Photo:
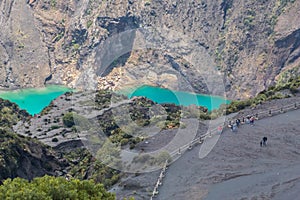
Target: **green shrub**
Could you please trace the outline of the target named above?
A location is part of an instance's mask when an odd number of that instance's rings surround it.
[[[40,178],[36,178],[31,181],[30,182],[24,179],[18,178],[12,179],[6,179],[0,187],[0,199],[4,200],[15,199],[29,199],[27,200],[42,199],[48,200],[52,199],[59,200],[68,199],[79,200],[83,199],[106,200],[115,200],[115,195],[107,192],[102,184],[96,184],[91,180],[81,181],[77,179],[66,180],[66,178],[58,177],[45,176]]]
[[[131,149],[131,150],[135,148],[136,145],[133,143],[131,143],[129,148]]]
[[[57,4],[56,0],[51,0],[50,3],[51,7],[55,7]]]
[[[87,28],[90,28],[93,23],[90,19],[87,23]]]
[[[126,138],[122,139],[121,140],[120,142],[122,146],[128,144],[129,140]]]
[[[145,163],[149,161],[151,157],[149,154],[142,154],[134,157],[132,162],[135,163]]]
[[[73,115],[74,117],[74,113],[70,112],[69,112],[65,114],[64,113],[63,120],[63,124],[67,127],[71,127],[75,125],[74,119]]]
[[[171,160],[171,157],[169,153],[165,151],[163,151],[158,154],[160,155],[157,155],[154,159],[155,164],[159,165],[163,165],[166,161],[167,159],[170,163]]]
[[[52,130],[57,129],[59,129],[61,127],[57,125],[52,125],[50,129]]]

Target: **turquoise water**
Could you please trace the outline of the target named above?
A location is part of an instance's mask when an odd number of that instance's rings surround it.
[[[43,88],[35,88],[21,89],[9,91],[0,91],[0,98],[8,100],[17,104],[20,108],[25,110],[30,114],[32,115],[40,113],[45,107],[49,105],[51,101],[68,91],[72,90],[68,88],[63,86],[55,85],[50,85]]]
[[[130,98],[137,96],[143,96],[148,98],[158,103],[173,103],[177,105],[181,105],[188,106],[193,104],[199,106],[203,106],[211,110],[219,108],[221,104],[226,104],[231,102],[221,97],[205,95],[186,92],[180,91],[175,91],[167,89],[156,87],[149,86],[145,85],[137,88],[126,90],[118,91],[123,94],[124,94]],[[43,88],[33,88],[23,89],[8,91],[0,91],[0,98],[6,99],[17,104],[20,108],[25,110],[32,115],[40,113],[45,107],[49,105],[51,101],[68,91],[72,90],[64,86],[54,85],[50,85]]]
[[[131,98],[135,96],[143,96],[148,98],[155,102],[160,103],[173,103],[177,105],[179,105],[188,106],[193,104],[199,106],[203,106],[207,108],[210,110],[218,109],[219,108],[221,104],[226,104],[230,103],[230,101],[218,96],[214,96],[198,94],[180,91],[175,91],[167,89],[145,85],[134,89],[130,89],[121,91],[121,93]]]

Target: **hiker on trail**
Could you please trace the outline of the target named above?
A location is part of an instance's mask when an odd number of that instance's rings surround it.
[[[246,123],[249,124],[250,122],[250,117],[251,119],[250,115],[247,115],[246,119]]]
[[[229,124],[231,131],[233,131],[233,127],[234,129],[233,124],[230,123],[230,126]]]
[[[236,132],[238,127],[237,128],[237,124],[236,123],[232,125],[232,130],[231,128],[232,132]]]
[[[228,124],[228,128],[232,129],[230,130],[232,131],[233,130],[233,126],[232,121],[229,121]]]
[[[221,134],[222,134],[222,130],[223,130],[222,126],[219,126],[218,129],[218,133]]]
[[[263,137],[263,145],[266,146],[267,144],[267,137]]]
[[[241,123],[244,124],[245,122],[245,118],[243,116],[242,121]]]
[[[250,125],[252,125],[253,127],[254,123],[254,118],[253,115],[250,119]]]
[[[264,148],[267,144],[267,137],[263,137],[263,138],[260,142],[260,146],[263,147],[264,145]]]
[[[237,120],[236,118],[236,124],[238,128],[239,126],[241,122],[242,121],[238,118]]]

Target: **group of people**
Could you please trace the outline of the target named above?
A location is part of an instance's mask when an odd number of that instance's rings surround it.
[[[236,132],[238,127],[241,125],[239,124],[250,124],[252,126],[254,125],[255,117],[253,116],[247,115],[246,117],[242,117],[242,120],[238,118],[237,118],[233,124],[232,121],[229,121],[228,128],[229,126],[232,132]]]
[[[235,121],[236,122],[229,121],[228,127],[230,128],[232,132],[237,132],[237,130],[241,123],[242,124],[251,124],[249,125],[254,126],[254,122],[257,118],[257,115],[256,117],[249,115],[245,116],[247,117],[242,117],[242,119],[237,118]],[[265,147],[267,144],[267,137],[263,137],[261,141],[260,140],[260,145],[261,147]],[[219,126],[218,131],[221,133],[222,132],[220,127]]]

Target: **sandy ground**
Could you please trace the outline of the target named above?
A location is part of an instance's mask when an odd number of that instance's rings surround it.
[[[199,146],[198,146],[187,152],[179,159],[170,166],[162,185],[159,190],[159,195],[154,199],[167,200],[179,200],[186,199],[197,200],[202,199],[211,200],[220,199],[224,200],[241,199],[284,199],[290,200],[299,199],[300,183],[300,110],[295,110],[290,112],[267,118],[256,121],[254,126],[246,125],[242,125],[236,134],[227,129],[221,136],[217,144],[206,158],[199,159]],[[267,147],[260,147],[259,143],[263,136],[269,137]]]
[[[166,200],[201,199],[254,199],[298,199],[294,196],[298,194],[300,182],[300,127],[298,127],[299,122],[300,110],[296,110],[256,121],[254,127],[247,125],[243,125],[239,128],[237,133],[233,133],[229,130],[225,130],[219,139],[214,137],[204,142],[213,143],[209,140],[218,140],[217,144],[209,154],[205,158],[201,159],[199,157],[200,148],[203,149],[204,145],[198,145],[181,155],[179,159],[171,164],[168,169],[162,185],[159,188],[159,194],[154,199]],[[116,193],[119,200],[125,197],[134,196],[136,200],[150,199],[152,192],[160,171],[138,174],[126,174],[120,183],[114,186],[110,191]],[[300,99],[298,96],[292,98],[275,100],[261,104],[253,108],[246,109],[241,112],[232,114],[231,116],[244,116],[248,114],[252,114],[272,108],[292,104]],[[162,133],[150,139],[148,145],[142,143],[136,148],[142,148],[146,151],[152,151],[164,145],[177,134],[170,130]],[[202,122],[198,131],[198,136],[206,133],[209,125],[205,126]],[[268,146],[261,148],[259,143],[263,136],[268,136]],[[185,131],[189,132],[192,127],[186,126]]]
[[[208,129],[207,125],[195,119],[185,119],[183,121],[186,127],[182,129],[176,129],[162,130],[153,136],[142,142],[136,146],[135,150],[140,152],[142,148],[144,152],[150,152],[164,148],[170,146],[179,147],[185,144],[189,144],[190,141],[201,134],[206,133],[207,129]],[[126,198],[133,196],[137,200],[150,199],[154,186],[160,173],[160,169],[152,172],[142,173],[138,173],[134,174],[126,173],[118,184],[113,187],[110,191],[117,194],[117,200],[123,200],[125,196]],[[179,141],[174,137],[185,137],[181,135],[186,133],[189,136]],[[180,142],[183,144],[177,144],[169,145],[174,141]],[[197,130],[196,133],[193,133],[195,129]]]

